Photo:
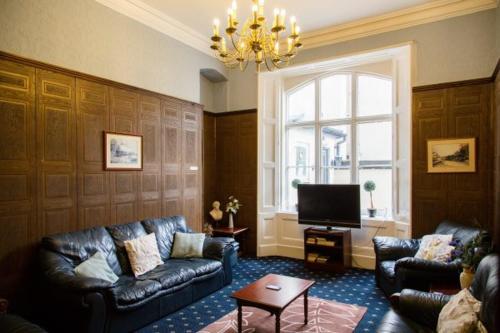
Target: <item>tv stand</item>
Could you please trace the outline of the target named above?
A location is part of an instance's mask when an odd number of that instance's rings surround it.
[[[322,228],[315,228],[311,227],[304,230],[304,252],[305,268],[336,272],[343,272],[347,267],[351,267],[351,233],[350,229],[340,229],[328,227],[326,229]]]

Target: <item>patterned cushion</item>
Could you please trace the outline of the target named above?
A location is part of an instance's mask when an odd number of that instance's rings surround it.
[[[454,247],[449,245],[452,240],[453,235],[442,235],[434,234],[432,235],[425,235],[422,239],[418,252],[415,254],[415,258],[417,258],[442,262],[447,262],[450,257],[451,257],[451,253]]]
[[[131,266],[133,272],[136,277],[145,273],[164,263],[163,262],[160,257],[155,234],[152,233],[145,236],[140,237],[133,240],[128,240],[124,242]]]
[[[478,320],[478,315],[481,306],[481,302],[474,298],[468,289],[463,289],[448,302],[442,309],[439,315],[437,330],[438,333],[472,333],[476,331]]]

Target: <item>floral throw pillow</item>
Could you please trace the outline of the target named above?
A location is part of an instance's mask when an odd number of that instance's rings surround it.
[[[156,237],[154,233],[149,234],[132,240],[128,240],[124,242],[125,247],[131,266],[133,273],[137,277],[150,271],[159,265],[163,264],[160,255],[157,244]]]
[[[455,247],[450,245],[453,235],[445,235],[433,234],[431,235],[425,235],[422,239],[419,249],[415,255],[415,258],[430,260],[441,262],[448,262],[451,257],[451,254]]]

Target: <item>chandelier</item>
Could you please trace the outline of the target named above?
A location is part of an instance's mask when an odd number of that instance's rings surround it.
[[[219,19],[214,19],[213,26],[213,35],[211,38],[212,43],[211,47],[215,52],[218,59],[223,62],[226,67],[233,68],[239,67],[243,72],[249,64],[251,58],[255,60],[257,72],[264,63],[269,71],[287,66],[292,58],[297,54],[298,50],[302,45],[299,35],[301,29],[297,25],[295,16],[290,17],[290,33],[287,38],[287,45],[286,50],[280,50],[280,37],[285,34],[286,28],[285,20],[286,14],[285,9],[275,9],[272,26],[268,29],[264,11],[264,0],[253,0],[252,12],[252,16],[246,20],[239,32],[238,30],[237,7],[236,0],[228,10],[228,24],[225,30],[228,41],[226,41],[226,37],[220,35],[220,23]]]

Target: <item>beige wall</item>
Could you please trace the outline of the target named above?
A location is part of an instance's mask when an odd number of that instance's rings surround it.
[[[200,103],[200,78],[199,69],[204,68],[214,68],[225,74],[223,66],[215,59],[162,34],[91,0],[0,0],[0,50],[71,69],[177,97]]]
[[[214,84],[203,76],[200,76],[200,103],[204,106],[203,110],[206,111],[214,112]]]
[[[495,54],[496,32],[499,26],[498,19],[498,8],[473,14],[377,35],[345,42],[307,50],[302,50],[293,63],[297,64],[311,62],[363,51],[385,47],[413,40],[416,44],[416,71],[414,79],[414,86],[486,77],[491,76],[498,57]],[[235,110],[252,108],[257,105],[257,81],[255,72],[248,69],[244,74],[234,70],[230,74],[230,81],[229,110]]]

